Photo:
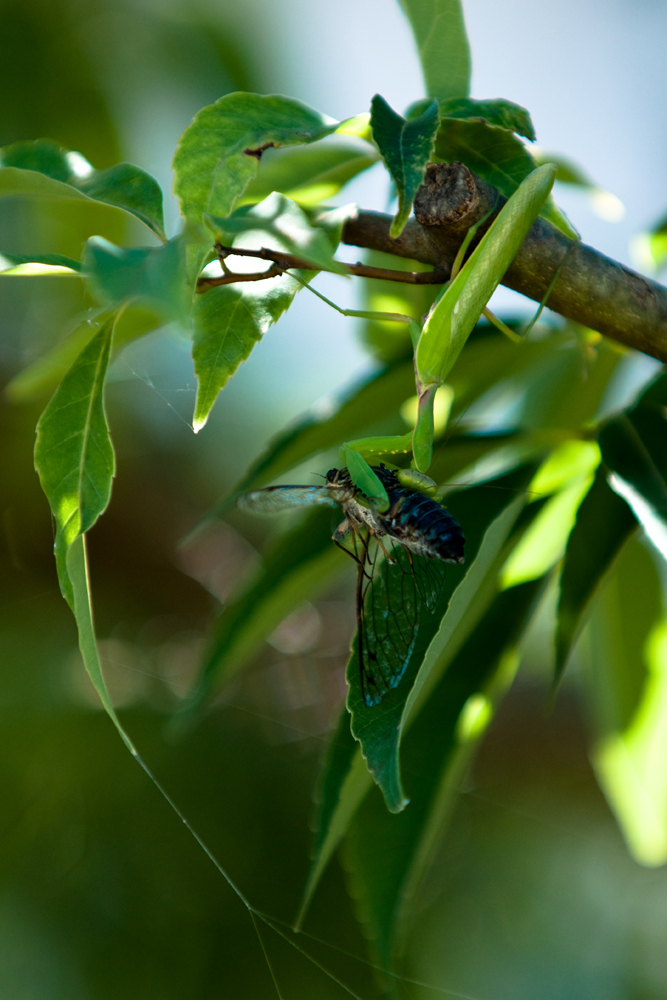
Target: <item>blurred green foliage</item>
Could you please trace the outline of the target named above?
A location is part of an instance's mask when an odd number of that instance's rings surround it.
[[[436,991],[497,998],[661,997],[665,994],[666,875],[631,861],[601,788],[635,857],[648,866],[665,862],[667,815],[663,742],[665,652],[664,563],[658,553],[665,516],[664,383],[639,393],[658,368],[572,324],[541,323],[521,349],[481,322],[448,377],[454,396],[449,432],[438,429],[432,474],[439,484],[454,483],[448,503],[468,534],[471,555],[497,512],[516,504],[517,517],[488,566],[489,586],[449,648],[432,651],[430,698],[417,702],[401,753],[408,809],[392,817],[363,766],[357,771],[347,720],[335,731],[354,621],[353,570],[326,541],[336,520],[321,514],[268,526],[230,510],[188,534],[220,499],[288,475],[293,482],[328,467],[332,447],[355,434],[404,433],[414,394],[409,336],[403,326],[369,321],[362,335],[380,366],[370,377],[276,435],[282,420],[271,404],[229,384],[205,437],[191,434],[195,384],[181,333],[164,331],[148,297],[125,313],[105,397],[117,462],[112,504],[88,537],[100,655],[113,704],[144,759],[245,896],[272,921],[254,920],[117,737],[82,667],[73,620],[57,586],[50,513],[33,468],[34,428],[58,379],[105,319],[78,278],[22,277],[0,280],[0,363],[4,384],[28,371],[0,400],[0,782],[4,806],[0,828],[0,995],[25,1000],[200,997],[345,996],[334,975],[359,996],[428,996]],[[216,10],[192,2],[64,0],[28,5],[2,0],[0,145],[46,137],[104,170],[125,159],[143,121],[158,121],[161,147],[168,151],[198,109],[230,91],[267,89],[255,39],[263,22],[225,2]],[[0,198],[1,253],[81,258],[83,243],[95,232],[103,251],[169,257],[139,222],[97,202],[34,201]],[[377,157],[374,149],[347,142],[327,164],[297,156],[281,182],[295,200],[309,207],[318,184],[326,198]],[[425,314],[433,291],[374,281],[364,290],[372,309]],[[313,793],[319,782],[321,868],[302,935],[290,932],[309,874]],[[560,599],[559,665],[564,665],[590,602],[592,611],[551,716],[543,714],[555,661],[550,646]],[[201,716],[182,715],[203,664],[212,701]],[[426,70],[436,97],[450,96],[434,62]],[[606,484],[609,471],[627,485],[621,497]],[[261,169],[255,185],[258,200],[269,193]],[[174,235],[174,205],[167,200],[167,231]],[[29,365],[52,356],[48,372]],[[418,266],[384,257],[385,267]],[[266,165],[280,176],[280,153]],[[119,264],[99,272],[118,280]],[[75,347],[59,347],[67,330]],[[418,19],[422,5],[404,4]]]

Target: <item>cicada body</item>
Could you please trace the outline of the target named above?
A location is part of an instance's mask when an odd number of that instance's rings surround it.
[[[357,597],[358,649],[362,693],[367,706],[377,705],[389,690],[396,687],[404,675],[414,649],[421,619],[424,613],[433,613],[442,590],[446,563],[464,563],[464,537],[459,524],[440,503],[418,490],[401,484],[396,473],[382,465],[372,468],[388,492],[389,509],[381,513],[374,509],[355,485],[347,469],[331,469],[322,487],[278,486],[249,492],[238,499],[239,507],[261,514],[270,514],[303,505],[320,504],[342,509],[345,518],[333,533],[333,541],[358,563]]]

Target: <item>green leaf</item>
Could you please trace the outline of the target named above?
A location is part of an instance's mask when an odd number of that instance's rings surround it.
[[[593,475],[589,474],[558,492],[544,506],[520,542],[514,549],[500,572],[500,589],[506,589],[531,580],[540,578],[562,558],[580,506],[593,481]]]
[[[439,105],[442,118],[481,122],[523,136],[531,141],[535,141],[536,136],[530,114],[528,110],[519,105],[505,99],[477,100],[465,98],[457,99],[441,100]]]
[[[58,254],[32,255],[23,255],[0,253],[0,273],[4,276],[21,276],[50,275],[60,274],[71,276],[79,276],[81,271],[81,263],[77,260]]]
[[[307,412],[294,424],[271,439],[267,447],[213,513],[220,516],[232,507],[241,493],[258,488],[319,453],[339,445],[379,422],[391,418],[401,404],[414,390],[414,371],[412,361],[402,361],[384,369],[327,404],[324,413],[321,406]]]
[[[257,233],[269,239],[263,239],[262,245],[271,250],[278,250],[300,258],[315,269],[322,269],[347,275],[347,268],[333,257],[339,241],[332,243],[324,229],[312,224],[305,212],[292,200],[275,191],[259,204],[240,209],[226,220],[207,215],[206,223],[215,232],[217,240],[226,246],[233,246],[236,238],[249,234]],[[243,247],[244,239],[236,239],[236,244]]]
[[[599,442],[604,460],[613,474],[609,481],[610,485],[630,506],[635,516],[659,551],[667,558],[667,447],[667,421],[663,407],[644,405],[640,404],[628,414],[622,414],[611,421],[600,431]]]
[[[433,383],[443,383],[487,303],[519,249],[544,203],[553,184],[556,169],[547,165],[538,169],[531,174],[505,205],[469,259],[456,277],[437,299],[423,329],[416,352],[416,364],[419,381],[424,388]]]
[[[297,147],[281,150],[267,150],[262,156],[257,177],[251,181],[239,201],[240,205],[258,203],[274,191],[278,191],[302,205],[313,206],[331,199],[349,181],[378,162],[377,154],[360,150],[357,146],[321,142],[313,146]]]
[[[406,930],[413,916],[417,897],[449,821],[470,761],[501,699],[513,679],[518,659],[516,648],[543,589],[543,581],[534,581],[497,596],[453,660],[410,730],[403,748],[405,774],[409,776],[410,808],[397,816],[388,813],[380,796],[374,793],[367,797],[350,824],[345,847],[345,861],[351,875],[355,898],[368,926],[378,962],[384,968],[393,969]]]
[[[524,180],[535,170],[536,164],[529,150],[515,135],[505,129],[488,125],[482,121],[447,118],[443,116],[436,140],[435,151],[438,158],[447,162],[459,161],[498,189],[508,199]],[[578,239],[578,234],[550,198],[539,213],[572,239]]]
[[[74,593],[67,569],[67,551],[75,540],[92,527],[109,502],[114,471],[114,455],[104,412],[103,393],[113,331],[113,317],[103,326],[81,353],[64,378],[39,420],[35,449],[35,467],[48,500],[56,525],[55,553],[61,591],[74,611]]]
[[[559,681],[591,601],[627,539],[636,526],[636,521],[629,507],[606,483],[606,470],[600,467],[597,471],[594,483],[579,508],[575,525],[568,542],[561,578],[556,637],[555,684]]]
[[[398,195],[398,211],[391,225],[390,234],[393,239],[399,236],[408,220],[416,193],[423,180],[426,167],[432,155],[434,142],[439,123],[437,101],[432,101],[420,116],[408,122],[393,110],[380,95],[376,94],[371,101],[371,126],[373,138],[379,149],[385,164],[396,186]]]
[[[667,859],[667,731],[665,725],[665,707],[667,703],[667,624],[659,574],[648,551],[635,536],[627,541],[609,577],[594,600],[590,620],[578,646],[591,705],[596,736],[591,755],[598,780],[618,821],[631,853],[640,864],[652,866],[664,864]]]
[[[471,57],[460,0],[400,0],[411,26],[416,41],[428,96],[439,99],[467,97],[470,89]]]
[[[180,236],[157,248],[143,247],[127,249],[116,246],[103,238],[96,236],[87,241],[84,248],[82,266],[96,296],[105,304],[114,306],[131,301],[150,306],[161,314],[164,322],[176,321],[186,328],[189,324],[189,295],[186,274],[184,240]]]
[[[137,757],[137,751],[121,724],[110,699],[103,675],[95,637],[87,560],[84,534],[79,534],[67,549],[63,571],[67,574],[71,595],[71,605],[77,625],[79,647],[85,668],[105,710],[114,724],[122,740],[132,755]]]
[[[466,536],[467,557],[479,550],[479,555],[463,582],[465,586],[459,586],[441,627],[436,614],[430,628],[423,628],[414,655],[429,661],[427,682],[424,686],[424,696],[414,699],[414,709],[404,713],[405,731],[409,729],[432,691],[438,684],[495,594],[495,576],[500,564],[497,558],[489,573],[489,560],[514,522],[524,499],[520,494],[502,511],[514,487],[529,481],[525,469],[519,474],[501,481],[499,490],[473,489],[453,498],[449,509],[463,524]],[[347,739],[341,723],[327,761],[327,769],[323,783],[324,796],[319,816],[316,852],[305,891],[298,920],[302,922],[323,872],[349,826],[351,819],[373,784],[359,749],[348,769]],[[353,652],[348,671],[356,667],[353,680],[358,700],[361,696],[357,662]],[[450,594],[463,573],[459,567],[448,567],[458,578],[445,581]],[[476,591],[483,576],[489,577],[471,603],[471,611],[465,613],[471,590]],[[409,686],[410,667],[400,686],[382,699],[393,698],[403,685]],[[396,734],[386,733],[388,749],[396,745]],[[435,640],[428,644],[435,628]],[[479,543],[483,537],[483,552]],[[375,709],[379,717],[383,711]]]
[[[304,600],[310,600],[330,584],[334,575],[346,566],[350,560],[332,543],[332,510],[315,509],[279,539],[266,555],[261,570],[242,593],[225,606],[216,623],[210,647],[205,657],[200,680],[190,707],[196,707],[208,694],[213,686],[220,688],[243,668],[261,646],[266,637]]]
[[[256,343],[289,307],[302,286],[296,279],[286,274],[277,278],[268,279],[264,289],[264,282],[234,284],[214,287],[197,296],[192,312],[193,336],[193,359],[198,385],[193,424],[196,433],[205,425],[218,394],[243,361],[247,359]]]
[[[350,731],[348,711],[343,709],[336,733],[330,745],[320,785],[321,791],[321,804],[318,811],[317,836],[314,859],[308,877],[295,925],[298,930],[305,920],[306,914],[323,873],[345,834],[357,810],[373,786],[373,782],[357,744]]]
[[[493,491],[477,488],[451,498],[450,511],[462,525],[466,538],[466,556],[468,567],[448,566],[443,591],[433,614],[423,611],[416,644],[401,683],[383,696],[380,709],[365,705],[361,683],[358,656],[354,649],[347,668],[348,694],[347,704],[351,717],[351,731],[359,742],[369,770],[380,787],[390,812],[399,812],[408,804],[402,786],[399,761],[399,747],[407,719],[414,710],[415,701],[425,687],[433,686],[442,668],[440,663],[443,652],[451,658],[455,651],[450,641],[456,630],[460,644],[483,613],[491,595],[487,595],[489,584],[494,588],[498,569],[497,560],[525,500],[524,495],[514,496],[504,491]],[[389,600],[401,599],[402,574],[389,571]],[[388,601],[381,580],[376,582],[371,595],[381,614]]]
[[[651,229],[644,233],[640,234],[639,238],[645,246],[645,250],[648,255],[648,263],[652,262],[655,268],[659,269],[663,268],[667,259],[667,215],[664,215]]]
[[[322,138],[336,130],[337,124],[297,101],[276,95],[264,96],[250,93],[236,92],[222,97],[199,112],[180,137],[173,163],[175,176],[174,191],[179,200],[182,214],[199,222],[204,213],[227,218],[248,185],[257,175],[262,152],[267,148],[308,144]]]
[[[89,200],[118,208],[138,219],[162,240],[166,241],[163,218],[162,192],[156,180],[140,168],[128,163],[120,163],[98,172],[79,153],[66,151],[48,139],[28,142],[19,142],[0,150],[0,196],[13,195],[74,200]]]

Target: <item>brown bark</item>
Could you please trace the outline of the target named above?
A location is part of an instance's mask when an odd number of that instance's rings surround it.
[[[547,301],[547,307],[568,318],[667,363],[667,289],[607,257],[581,242],[574,242],[541,217],[536,222],[503,279],[503,284],[538,302],[543,300],[552,281],[558,275]],[[482,235],[507,199],[460,164],[431,164],[415,202],[415,219],[410,220],[397,240],[389,236],[391,216],[359,210],[346,224],[342,239],[345,244],[378,250],[448,270],[468,228],[492,212],[479,228],[477,238]]]

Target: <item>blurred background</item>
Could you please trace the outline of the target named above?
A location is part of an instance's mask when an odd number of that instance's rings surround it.
[[[188,345],[172,331],[160,331],[131,346],[115,363],[107,406],[118,464],[112,505],[89,538],[97,625],[111,695],[145,758],[252,903],[283,921],[293,919],[308,870],[313,791],[322,756],[344,696],[343,670],[354,621],[351,575],[280,625],[253,665],[190,736],[174,741],[166,723],[191,683],[213,614],[255,567],[270,531],[265,525],[229,518],[185,546],[179,542],[235,481],[277,427],[374,368],[356,325],[303,294],[228,385],[205,429],[195,438],[190,427],[195,388]],[[276,996],[276,991],[249,915],[129,755],[97,704],[78,657],[73,620],[58,591],[53,563],[51,520],[32,465],[34,426],[45,400],[18,407],[1,398],[0,485],[0,996],[20,1000]],[[440,993],[478,998],[658,999],[667,990],[667,875],[632,862],[589,768],[583,727],[573,690],[566,687],[552,716],[543,711],[550,656],[533,635],[517,682],[489,734],[448,836],[407,956],[414,984],[400,987],[411,998]],[[400,111],[422,94],[420,71],[407,24],[395,0],[340,0],[333,9],[303,0],[190,2],[186,0],[0,0],[0,145],[45,136],[82,153],[97,169],[128,159],[155,175],[164,188],[170,235],[178,228],[169,165],[178,136],[201,106],[236,88],[288,94],[340,119],[366,110],[377,91]],[[561,189],[556,196],[588,243],[631,265],[631,242],[665,211],[664,57],[667,7],[652,0],[506,1],[468,0],[465,7],[473,55],[473,97],[506,97],[530,108],[542,150],[566,154],[617,201]],[[0,283],[0,363],[3,384],[70,329],[87,304],[75,280],[21,277]],[[380,995],[386,985],[364,964],[342,953],[369,958],[364,932],[347,891],[344,857],[326,875],[305,929],[333,947],[300,940],[321,963],[365,997]],[[83,241],[95,231],[124,245],[138,238],[100,210],[0,201],[0,251],[80,253]],[[267,929],[263,940],[284,998],[344,995],[340,987]],[[343,191],[337,202],[385,210],[390,192],[381,168],[374,168]],[[317,286],[344,306],[357,302],[354,284],[326,275]],[[527,317],[532,305],[501,289],[494,308]]]

